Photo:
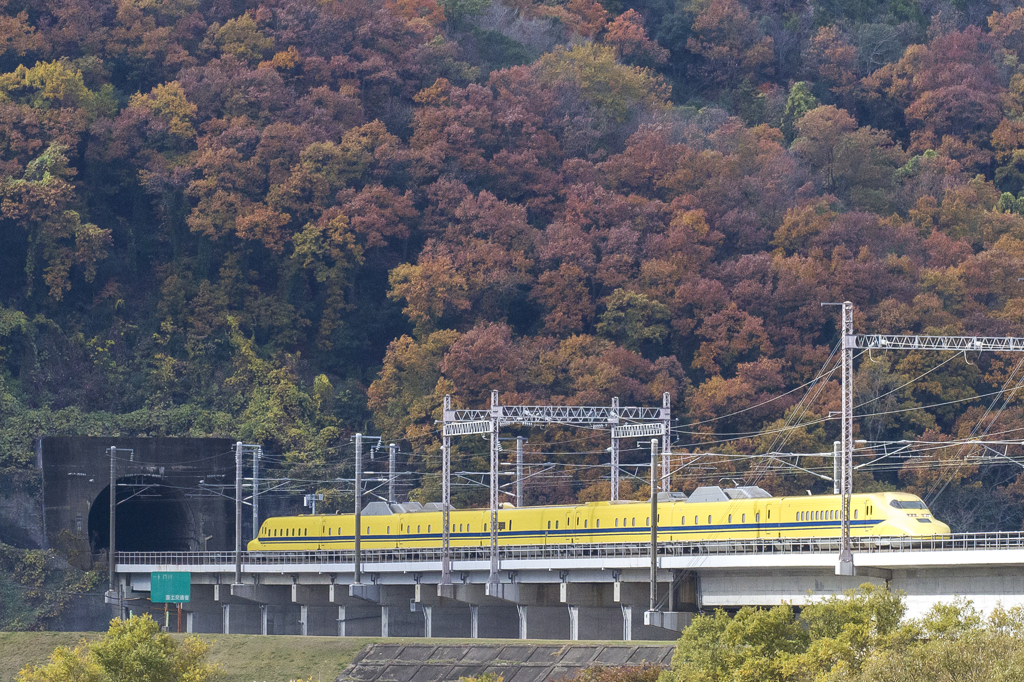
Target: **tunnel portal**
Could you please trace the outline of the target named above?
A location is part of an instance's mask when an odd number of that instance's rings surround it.
[[[201,541],[189,502],[179,490],[154,477],[144,476],[121,477],[117,482],[116,535],[116,550],[122,552],[163,551],[196,551]],[[98,495],[90,508],[88,519],[89,541],[93,554],[109,549],[109,484]]]
[[[227,550],[234,546],[233,486],[235,470],[234,443],[228,439],[153,437],[76,437],[46,436],[37,442],[37,459],[43,474],[43,516],[47,545],[76,558],[86,570],[94,560],[100,560],[109,547],[110,446],[117,447],[117,551],[154,551]],[[247,528],[243,525],[244,539],[249,537]]]

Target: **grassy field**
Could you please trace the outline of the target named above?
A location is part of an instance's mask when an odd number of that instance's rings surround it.
[[[332,682],[365,644],[380,640],[372,638],[344,638],[284,636],[264,637],[253,635],[201,635],[202,639],[211,644],[210,660],[220,664],[223,670],[222,682],[284,682],[297,679]],[[56,646],[76,644],[84,635],[76,633],[35,632],[0,633],[0,682],[10,682],[25,664],[44,662]],[[88,633],[85,637],[91,640],[100,637],[101,633]]]
[[[284,682],[311,679],[315,682],[332,682],[352,660],[364,645],[385,640],[381,638],[357,638],[239,635],[204,634],[199,636],[211,645],[209,659],[222,666],[221,682]],[[0,632],[0,682],[11,682],[23,666],[44,662],[56,646],[75,644],[83,638],[98,639],[103,633],[24,632],[10,633]],[[482,644],[492,642],[508,644],[512,640],[470,640],[432,639],[437,643],[450,642]],[[426,642],[423,638],[388,638],[388,642]],[[668,642],[630,642],[634,644],[672,644]],[[623,642],[600,642],[619,645]],[[181,639],[185,635],[171,635]],[[533,641],[537,644],[552,642]]]

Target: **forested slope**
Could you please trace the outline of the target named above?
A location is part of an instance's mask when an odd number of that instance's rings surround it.
[[[836,310],[819,303],[853,300],[858,332],[1024,335],[1024,54],[1024,12],[1015,2],[772,0],[272,0],[9,0],[0,23],[0,466],[28,467],[33,437],[42,434],[226,434],[263,444],[283,474],[330,492],[352,464],[346,438],[357,429],[399,442],[413,495],[428,500],[438,492],[436,421],[445,392],[463,406],[483,406],[494,389],[508,402],[660,404],[662,391],[673,392],[679,450],[715,452],[679,476],[679,487],[741,478],[758,453],[830,451],[837,435],[838,375],[810,400],[800,387],[825,367],[838,339]],[[1012,388],[1022,376],[1013,358],[888,353],[857,360],[858,439],[943,441],[986,433],[995,440],[1019,439],[1024,417]],[[914,459],[891,459],[858,475],[860,489],[895,486],[928,494],[957,529],[1019,528],[1024,514],[1017,464],[960,448],[918,449]],[[601,498],[607,435],[552,430],[532,433],[529,460],[560,465],[532,482],[533,502]],[[760,483],[780,493],[831,488],[818,477],[770,473]],[[482,442],[466,438],[457,447],[458,469],[484,470]],[[457,488],[462,504],[481,499],[476,488]],[[801,466],[832,466],[812,457]]]

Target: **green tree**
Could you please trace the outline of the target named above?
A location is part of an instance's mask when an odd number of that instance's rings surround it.
[[[542,81],[554,82],[565,81],[576,86],[584,99],[601,110],[607,111],[613,120],[621,123],[627,118],[628,114],[639,106],[654,108],[664,108],[670,89],[659,75],[645,68],[626,66],[618,63],[615,48],[594,43],[583,43],[568,50],[560,46],[540,59],[537,64]]]
[[[782,124],[782,129],[787,142],[792,142],[796,132],[796,124],[804,114],[818,106],[818,101],[811,92],[808,82],[801,81],[793,84],[790,90],[785,107]]]
[[[480,14],[490,6],[492,0],[440,0],[440,4],[443,9],[445,18],[449,25],[453,31],[459,31],[464,30],[467,20]]]
[[[711,682],[759,682],[794,679],[790,671],[798,668],[794,657],[806,650],[809,640],[808,632],[797,622],[791,605],[781,605],[767,610],[744,607],[732,618],[719,609],[713,616],[697,616],[679,640],[670,671],[661,678],[667,682],[699,680]]]
[[[48,662],[39,666],[28,666],[19,673],[17,682],[204,682],[215,677],[218,669],[205,661],[208,646],[197,637],[189,636],[179,645],[167,634],[161,632],[158,624],[148,615],[133,616],[126,620],[112,620],[108,631],[101,640],[95,643],[84,642],[73,648],[59,647],[54,651]]]
[[[649,298],[644,294],[619,288],[615,290],[606,301],[606,310],[601,316],[596,328],[599,334],[615,341],[627,348],[639,352],[643,349],[660,346],[667,337],[669,330],[668,324],[671,318],[670,309],[665,304]]]

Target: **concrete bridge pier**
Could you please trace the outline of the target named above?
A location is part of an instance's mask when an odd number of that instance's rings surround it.
[[[293,602],[293,593],[287,585],[269,584],[237,584],[214,586],[218,601],[223,601],[228,604],[249,602],[259,607],[259,628],[257,632],[264,635],[287,634],[287,635],[302,634],[301,614],[300,607]],[[222,598],[225,590],[230,590],[230,601]]]
[[[570,637],[571,627],[570,609],[563,606],[537,606],[521,604],[517,606],[519,618],[519,639],[566,639]]]
[[[214,603],[214,586],[207,584],[192,584],[191,589],[191,601],[183,605],[183,626],[186,633],[220,633],[222,626],[222,611],[219,604]]]
[[[337,609],[330,604],[330,586],[322,584],[310,585],[300,584],[296,579],[291,586],[291,601],[299,606],[299,617],[300,635],[332,636],[337,633]]]
[[[474,608],[451,598],[439,597],[439,585],[417,583],[414,587],[414,602],[424,613],[424,637],[446,637],[461,638],[472,637],[475,614]]]
[[[488,596],[484,584],[463,583],[451,585],[451,597],[440,597],[440,586],[433,584],[417,585],[414,599],[421,607],[431,605],[431,629],[433,637],[505,638],[512,639],[518,638],[518,619],[515,605],[504,600]]]
[[[366,636],[380,636],[382,631],[381,622],[381,607],[369,605],[363,606],[356,606],[342,605],[337,607],[337,635],[343,637]]]
[[[373,604],[379,605],[380,621],[379,635],[385,637],[419,637],[423,636],[425,626],[423,610],[416,608],[415,597],[415,585],[400,585],[354,584],[349,586],[349,593],[351,597]]]
[[[654,624],[648,625],[644,623],[644,614],[650,607],[650,587],[649,583],[619,581],[611,584],[613,601],[618,604],[622,620],[621,636],[624,641],[639,640],[674,640],[678,638],[682,628],[689,624],[693,614],[675,611],[680,603],[679,599],[680,583],[658,582],[658,594],[666,594],[670,589],[667,617],[663,617]]]
[[[240,602],[222,604],[222,634],[261,634],[261,610],[258,604]]]

